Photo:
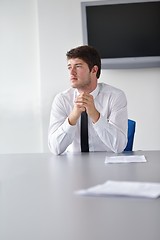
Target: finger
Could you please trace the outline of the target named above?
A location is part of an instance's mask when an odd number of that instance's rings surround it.
[[[78,97],[75,101],[75,103],[80,103],[84,104],[87,103],[88,99],[85,97]]]

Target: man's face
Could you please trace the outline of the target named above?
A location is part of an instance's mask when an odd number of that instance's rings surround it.
[[[91,81],[92,71],[90,71],[88,65],[81,59],[77,58],[73,58],[68,60],[68,68],[70,76],[71,85],[73,88],[77,88],[77,89],[85,91],[85,90],[89,89],[91,85]]]

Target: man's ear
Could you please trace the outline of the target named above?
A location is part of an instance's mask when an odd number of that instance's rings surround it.
[[[98,66],[96,64],[94,67],[93,65],[92,71],[93,73],[97,73],[98,69]]]

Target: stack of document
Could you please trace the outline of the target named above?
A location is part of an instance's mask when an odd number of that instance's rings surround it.
[[[105,163],[135,163],[146,162],[146,159],[144,155],[119,155],[115,156],[107,156],[105,159]]]
[[[77,191],[75,193],[79,195],[88,196],[120,196],[137,197],[154,198],[158,198],[160,195],[160,183],[150,183],[140,182],[120,181],[108,181],[103,184],[94,186],[90,188]]]

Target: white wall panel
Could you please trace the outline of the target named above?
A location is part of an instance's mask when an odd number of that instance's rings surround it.
[[[37,152],[42,151],[41,116],[40,107],[40,90],[39,69],[38,50],[39,52],[38,39],[37,14],[36,1],[30,0],[27,1],[23,0],[1,0],[0,3],[0,153],[21,152]]]

